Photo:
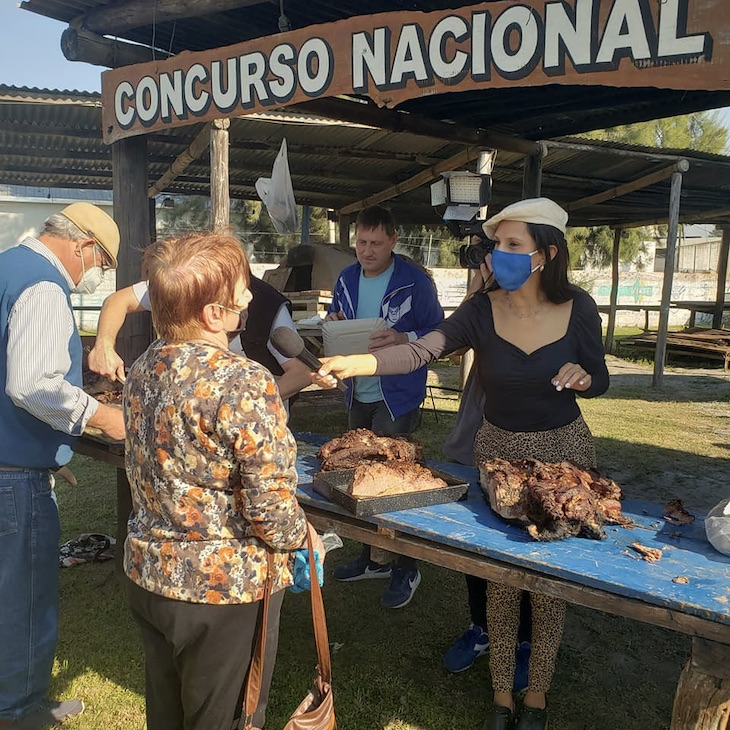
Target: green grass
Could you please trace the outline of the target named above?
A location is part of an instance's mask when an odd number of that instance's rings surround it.
[[[465,586],[460,574],[423,564],[423,582],[412,603],[404,610],[388,611],[378,604],[385,580],[342,585],[328,577],[325,587],[339,725],[344,730],[479,730],[490,701],[489,663],[483,658],[468,672],[451,676],[441,667],[441,655],[468,624]],[[623,484],[628,496],[659,501],[678,495],[692,508],[705,510],[727,494],[727,476],[730,471],[730,378],[719,370],[697,375],[670,369],[662,390],[650,389],[651,370],[611,358],[612,386],[607,396],[580,403],[596,438],[600,465]],[[690,644],[687,636],[571,605],[551,695],[551,727],[557,730],[660,730],[669,727],[674,690]],[[68,727],[72,730],[141,730],[144,726],[144,673],[141,643],[111,562],[62,570],[61,627],[53,689],[56,696],[84,698],[88,710]],[[278,730],[304,695],[312,678],[315,659],[307,595],[287,594],[282,617],[280,647],[266,728]],[[108,466],[77,455],[71,465],[80,485],[58,484],[64,540],[86,531],[114,534],[116,473]],[[336,435],[346,429],[345,411],[336,399],[310,404],[303,398],[293,408],[292,428]],[[438,421],[429,407],[417,434],[429,456],[441,457],[441,445],[452,424],[457,403],[449,393],[436,398]],[[458,368],[439,363],[431,374],[431,382],[454,387],[458,382]],[[359,546],[347,541],[345,547],[329,555],[326,571],[356,555]]]

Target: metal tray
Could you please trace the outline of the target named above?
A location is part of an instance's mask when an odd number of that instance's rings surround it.
[[[354,473],[354,469],[320,472],[314,475],[313,488],[318,494],[343,507],[356,516],[369,516],[383,513],[428,506],[461,500],[466,498],[469,485],[451,475],[434,468],[426,466],[434,476],[441,478],[447,483],[447,487],[401,494],[372,497],[354,497],[348,492]]]

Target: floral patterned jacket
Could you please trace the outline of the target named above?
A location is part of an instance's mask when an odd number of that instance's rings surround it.
[[[267,570],[266,543],[274,553],[273,591],[291,585],[290,551],[301,545],[306,532],[306,518],[296,499],[296,443],[286,424],[287,416],[272,375],[264,367],[230,351],[202,343],[169,343],[158,339],[132,366],[124,390],[123,405],[127,432],[125,458],[134,507],[125,544],[124,567],[129,579],[148,591],[181,601],[215,604],[247,603],[262,599]]]

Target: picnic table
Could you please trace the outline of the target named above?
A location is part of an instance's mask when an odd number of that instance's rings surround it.
[[[323,439],[315,434],[297,434],[300,450],[297,462],[299,481],[298,498],[317,530],[331,528],[344,537],[475,576],[558,597],[572,603],[685,633],[692,637],[692,655],[682,673],[674,701],[671,730],[705,730],[726,728],[730,707],[730,558],[716,551],[707,541],[702,516],[692,524],[677,526],[664,520],[660,504],[628,500],[623,502],[623,512],[635,522],[635,529],[606,525],[607,539],[602,541],[574,538],[553,542],[536,542],[519,526],[508,524],[493,512],[482,495],[477,469],[451,463],[428,461],[433,466],[469,483],[467,500],[367,517],[356,517],[314,491],[313,478],[320,466],[314,452]],[[662,550],[662,559],[654,563],[643,561],[628,545],[635,542]],[[689,582],[674,582],[681,577]]]
[[[313,480],[320,467],[315,451],[327,439],[317,434],[296,433],[299,449],[296,466],[299,480],[298,498],[313,525],[321,532],[331,527],[341,536],[464,573],[564,599],[572,603],[684,633],[692,638],[692,654],[680,677],[674,703],[671,730],[725,730],[730,712],[730,558],[716,551],[706,540],[702,516],[692,524],[676,526],[664,520],[660,504],[628,500],[623,502],[623,512],[635,522],[635,529],[606,525],[607,539],[600,541],[576,538],[552,542],[535,542],[522,528],[507,523],[491,511],[480,490],[477,469],[451,463],[428,461],[432,465],[470,484],[464,501],[358,518],[314,491]],[[117,466],[118,539],[123,542],[131,501],[123,463],[123,444],[85,435],[79,441],[76,451]],[[662,551],[662,559],[652,564],[643,560],[628,546],[635,541]],[[688,582],[674,581],[685,576]]]

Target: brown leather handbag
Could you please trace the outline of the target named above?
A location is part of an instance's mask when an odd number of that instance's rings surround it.
[[[331,663],[325,613],[321,590],[316,578],[317,574],[311,537],[314,528],[308,524],[308,548],[311,582],[311,600],[314,632],[318,658],[313,688],[296,709],[283,730],[336,730],[336,724],[331,683]],[[252,723],[259,699],[264,662],[265,644],[273,562],[270,552],[268,558],[269,569],[263,602],[263,614],[256,647],[247,678],[243,707],[243,730],[256,730]]]

